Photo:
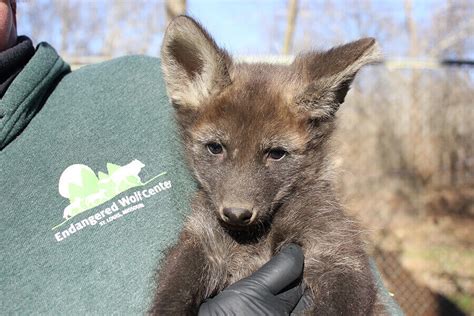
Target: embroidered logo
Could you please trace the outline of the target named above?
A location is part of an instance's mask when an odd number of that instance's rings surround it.
[[[60,177],[58,187],[60,195],[68,200],[69,204],[64,208],[63,213],[64,221],[52,228],[54,231],[76,216],[91,209],[95,208],[111,200],[121,193],[133,188],[143,187],[158,178],[166,174],[166,172],[161,173],[144,182],[142,180],[139,175],[141,171],[145,166],[141,161],[136,159],[125,165],[121,166],[111,163],[107,163],[107,173],[99,171],[97,175],[90,167],[82,164],[75,164],[70,166],[63,171]],[[110,206],[99,212],[77,223],[69,225],[69,234],[63,234],[64,238],[61,238],[61,233],[56,233],[55,238],[59,241],[73,233],[83,228],[83,226],[95,225],[100,219],[104,219],[104,221],[99,222],[100,226],[132,211],[136,209],[144,207],[143,203],[137,204],[144,198],[148,198],[163,190],[171,188],[171,181],[159,182],[155,187],[140,191],[136,191],[132,195],[123,197],[113,202]],[[129,207],[118,213],[120,207]],[[107,218],[107,215],[114,215]]]

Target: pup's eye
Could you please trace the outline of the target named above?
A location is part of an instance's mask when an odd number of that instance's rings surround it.
[[[287,155],[287,153],[284,149],[280,148],[275,148],[269,150],[267,155],[269,159],[276,160],[276,161],[280,160]]]
[[[208,143],[206,146],[208,150],[211,154],[216,155],[221,154],[223,151],[223,146],[218,143]]]

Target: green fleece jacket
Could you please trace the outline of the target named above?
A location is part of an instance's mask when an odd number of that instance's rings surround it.
[[[7,314],[15,313],[82,314],[125,314],[146,312],[152,298],[154,285],[154,273],[165,249],[176,240],[194,185],[182,162],[181,151],[161,76],[159,59],[145,57],[126,57],[70,72],[69,67],[47,43],[41,43],[30,61],[12,83],[0,101],[1,116],[0,121],[0,220],[1,231],[0,247],[0,311]]]

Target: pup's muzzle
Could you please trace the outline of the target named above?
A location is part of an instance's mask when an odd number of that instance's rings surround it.
[[[232,225],[243,226],[247,225],[251,223],[253,219],[252,217],[253,215],[252,211],[249,210],[244,208],[237,208],[227,207],[229,208],[224,208],[222,212],[222,218],[225,222],[230,224]]]

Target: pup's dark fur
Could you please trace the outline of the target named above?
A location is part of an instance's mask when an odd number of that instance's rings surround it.
[[[249,275],[260,267],[285,244],[292,242],[302,245],[305,255],[304,281],[310,289],[314,303],[310,309],[319,315],[369,315],[373,313],[376,292],[368,261],[360,236],[361,230],[343,211],[334,192],[327,159],[329,138],[334,128],[335,113],[342,102],[357,71],[364,65],[375,61],[380,57],[375,39],[367,38],[324,52],[312,52],[298,56],[292,64],[287,66],[235,63],[228,54],[217,46],[210,36],[198,23],[187,17],[179,17],[172,21],[166,32],[162,48],[162,64],[168,93],[176,111],[190,166],[200,186],[193,203],[193,210],[186,223],[177,245],[170,250],[158,276],[158,287],[151,313],[176,315],[196,313],[201,301],[216,294],[230,284]]]

